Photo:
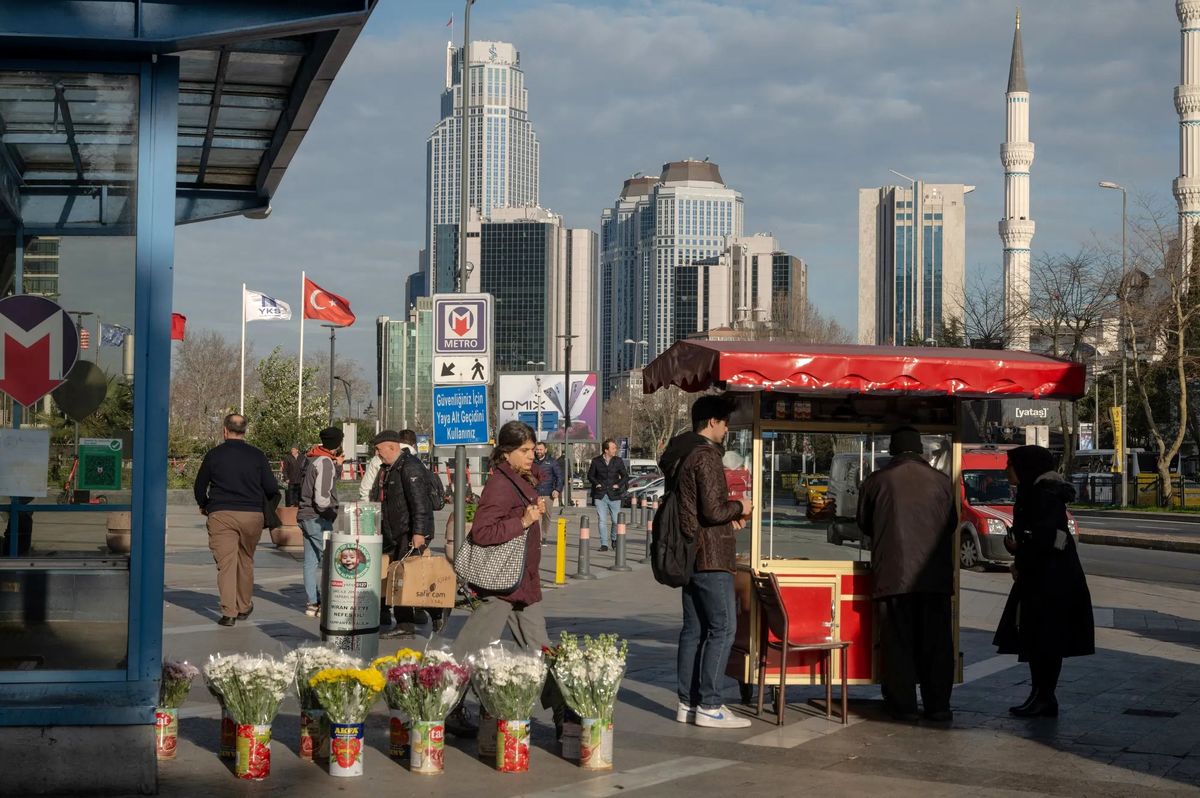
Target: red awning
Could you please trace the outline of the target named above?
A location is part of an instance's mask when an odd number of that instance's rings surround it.
[[[814,345],[783,341],[682,341],[678,342],[646,366],[643,372],[643,389],[646,394],[673,384],[690,393],[714,387],[730,390],[770,390],[832,395],[887,393],[918,395],[948,395],[966,398],[1018,398],[1075,400],[1085,392],[1085,367],[1081,364],[1026,352],[968,349],[839,345]]]

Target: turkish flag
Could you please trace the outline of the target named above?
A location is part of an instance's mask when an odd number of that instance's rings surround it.
[[[348,301],[342,297],[322,289],[309,279],[305,277],[304,284],[304,318],[326,321],[344,326],[350,326],[355,322],[356,317],[351,310]]]
[[[179,313],[172,313],[171,334],[171,340],[184,340],[185,335],[186,317]]]

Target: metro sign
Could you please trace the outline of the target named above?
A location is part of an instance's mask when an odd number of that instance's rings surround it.
[[[31,295],[15,295],[0,300],[0,390],[22,406],[30,406],[62,384],[79,356],[79,332],[67,311],[49,299]]]
[[[468,307],[459,307],[449,309],[449,323],[450,331],[456,336],[461,338],[466,337],[473,331],[476,321],[476,314]]]
[[[493,300],[490,294],[439,294],[433,296],[435,330],[433,355],[448,355],[480,357],[490,354]]]

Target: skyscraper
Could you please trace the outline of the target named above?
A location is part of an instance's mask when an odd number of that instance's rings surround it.
[[[1193,267],[1191,261],[1196,226],[1200,221],[1200,0],[1176,0],[1176,11],[1181,27],[1181,82],[1175,89],[1175,103],[1180,125],[1179,142],[1180,174],[1173,184],[1173,192],[1177,202],[1180,246],[1183,274],[1190,274]]]
[[[647,288],[650,278],[650,266],[653,261],[655,233],[653,192],[659,178],[637,174],[625,181],[615,205],[602,211],[600,241],[600,288],[602,300],[600,311],[600,361],[605,372],[610,375],[645,365],[648,354],[645,347],[626,345],[625,340],[639,341],[648,340],[649,296]]]
[[[519,53],[512,44],[495,41],[477,41],[470,44],[471,94],[469,105],[470,204],[486,219],[493,208],[534,206],[538,205],[539,169],[539,144],[528,116],[528,98]],[[456,224],[459,218],[461,81],[462,49],[447,44],[445,86],[441,99],[441,118],[427,141],[427,218],[425,250],[430,264],[438,263],[437,225]],[[455,286],[443,284],[442,275],[431,269],[432,291],[453,291]]]
[[[932,184],[916,181],[911,189],[893,186],[859,190],[859,256],[858,339],[860,343],[899,345],[935,339],[951,316],[957,315],[963,303],[965,256],[965,195],[975,188],[959,184]]]
[[[1004,301],[1010,334],[1009,347],[1026,350],[1029,346],[1028,323],[1013,323],[1026,318],[1029,309],[1030,285],[1031,242],[1035,232],[1035,224],[1030,215],[1030,169],[1034,159],[1035,148],[1029,137],[1029,106],[1030,94],[1025,75],[1020,27],[1020,15],[1017,11],[1006,97],[1006,138],[1001,147],[1001,160],[1005,170],[1005,215],[999,223],[999,233],[1003,246]]]
[[[757,335],[787,337],[801,334],[804,329],[804,310],[807,294],[807,267],[804,261],[781,250],[778,240],[772,235],[760,233],[748,236],[728,237],[719,255],[701,260],[685,269],[696,269],[697,275],[696,308],[688,317],[696,321],[688,335],[718,328],[752,329]]]

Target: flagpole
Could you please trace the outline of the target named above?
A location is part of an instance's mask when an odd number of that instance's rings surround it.
[[[245,375],[245,334],[246,326],[245,303],[246,284],[243,282],[241,294],[241,342],[240,375],[239,414],[244,415]]]
[[[306,277],[306,272],[302,269],[301,280],[301,290],[299,307],[300,311],[299,316],[300,333],[297,394],[297,415],[298,421],[302,416],[302,393],[303,371],[304,337],[304,328],[303,324],[306,310],[304,292]]]

